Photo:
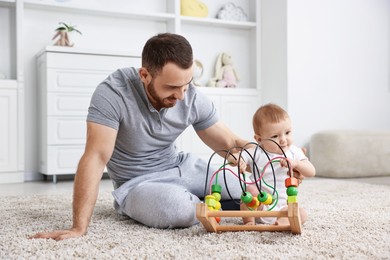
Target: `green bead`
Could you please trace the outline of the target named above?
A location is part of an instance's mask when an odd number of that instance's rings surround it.
[[[251,193],[249,192],[244,192],[241,196],[241,201],[245,203],[246,205],[246,203],[250,203],[251,202],[253,197]]]
[[[212,193],[217,192],[217,193],[221,193],[222,189],[222,186],[218,184],[214,184],[213,186],[212,184]]]
[[[287,188],[286,192],[288,196],[297,196],[298,192],[298,189],[296,187],[292,186],[291,186]]]
[[[268,198],[268,193],[265,192],[265,191],[262,191],[260,194],[259,192],[258,199],[260,202],[265,202]]]

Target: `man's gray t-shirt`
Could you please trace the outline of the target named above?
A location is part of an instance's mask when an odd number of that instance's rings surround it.
[[[182,160],[183,155],[176,150],[175,139],[191,124],[195,130],[203,130],[215,124],[218,120],[215,107],[210,99],[198,90],[191,83],[185,94],[184,100],[179,100],[173,108],[162,108],[159,112],[154,108],[148,99],[142,82],[136,68],[123,68],[116,71],[107,77],[97,88],[92,97],[87,120],[116,129],[118,133],[113,154],[107,165],[109,175],[115,182],[123,182],[141,175],[158,171],[162,171],[178,166]]]

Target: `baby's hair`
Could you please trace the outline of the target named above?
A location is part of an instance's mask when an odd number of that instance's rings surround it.
[[[261,129],[264,124],[269,123],[277,123],[290,117],[289,116],[288,114],[284,109],[277,105],[272,103],[268,103],[268,104],[261,106],[255,113],[253,117],[253,128],[255,133],[256,133]]]

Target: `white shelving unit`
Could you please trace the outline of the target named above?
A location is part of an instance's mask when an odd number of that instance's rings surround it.
[[[24,0],[24,4],[25,8],[38,10],[42,11],[68,13],[84,15],[90,17],[100,17],[124,19],[129,21],[148,22],[152,22],[162,26],[168,32],[178,33],[186,36],[193,46],[195,58],[201,61],[206,69],[204,73],[205,80],[212,77],[214,72],[214,65],[217,57],[220,52],[228,52],[233,58],[234,63],[242,77],[239,87],[246,88],[258,88],[260,85],[260,56],[259,52],[260,48],[260,1],[245,0],[237,1],[237,5],[242,5],[249,18],[249,21],[235,21],[223,20],[214,18],[218,9],[225,4],[231,2],[227,0],[203,0],[209,7],[210,11],[208,17],[203,18],[184,16],[180,16],[180,0],[162,0],[132,1],[118,0],[109,4],[105,1],[99,0],[71,1],[61,2],[57,2],[53,0]],[[163,31],[157,29],[157,32],[151,30],[151,34]],[[129,28],[129,33],[136,29]]]
[[[250,125],[253,109],[260,105],[260,1],[254,0],[202,0],[209,7],[209,16],[204,18],[181,16],[180,11],[180,0],[147,0],[143,1],[127,0],[106,1],[102,0],[65,1],[47,0],[0,0],[1,23],[6,25],[6,37],[0,39],[0,44],[6,46],[5,51],[0,48],[0,56],[6,57],[6,68],[0,67],[0,73],[3,69],[11,76],[16,94],[16,111],[11,112],[17,119],[18,138],[14,141],[10,141],[10,145],[18,147],[16,168],[23,171],[24,153],[24,135],[28,144],[26,154],[30,165],[34,165],[34,157],[29,154],[34,152],[32,148],[41,145],[32,141],[39,133],[38,124],[32,125],[33,129],[30,136],[30,130],[24,134],[24,122],[23,111],[26,110],[26,117],[33,122],[39,121],[39,117],[31,112],[31,107],[38,107],[38,101],[29,99],[31,95],[26,96],[26,104],[23,100],[25,87],[27,94],[39,92],[41,87],[37,82],[38,69],[31,65],[31,60],[35,59],[38,52],[52,44],[48,41],[54,34],[55,25],[62,21],[76,24],[83,33],[81,41],[77,43],[74,50],[79,49],[84,51],[92,48],[106,52],[125,52],[140,55],[145,41],[152,35],[163,32],[169,32],[181,34],[187,38],[193,46],[194,58],[202,62],[204,68],[203,77],[199,80],[202,90],[225,109],[230,112],[231,116],[226,114],[220,117],[239,134],[244,133],[243,137],[249,138]],[[227,52],[232,56],[234,65],[240,76],[237,89],[212,89],[207,87],[208,80],[214,76],[214,69],[217,56],[222,52]],[[214,18],[218,10],[225,4],[232,2],[241,7],[248,15],[248,21],[228,21]],[[238,127],[233,121],[248,120],[249,128]],[[193,144],[188,149],[186,139],[180,139],[179,144],[185,149],[194,150]],[[235,102],[241,98],[247,97],[251,105],[244,105],[245,101]],[[236,108],[249,110],[236,112]],[[22,47],[22,41],[30,43]],[[243,114],[248,115],[247,119],[239,115]],[[39,163],[35,163],[38,172]],[[5,85],[0,82],[0,89]],[[2,168],[0,163],[0,174]]]
[[[23,182],[24,174],[24,133],[23,128],[24,124],[23,95],[23,83],[22,40],[22,23],[23,9],[22,2],[17,0],[0,0],[0,24],[2,24],[2,36],[0,39],[0,57],[1,61],[0,66],[0,157],[0,183],[4,183]]]

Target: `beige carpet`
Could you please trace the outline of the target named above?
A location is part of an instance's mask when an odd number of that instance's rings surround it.
[[[340,180],[322,179],[306,180],[300,187],[300,204],[308,210],[310,219],[303,227],[303,232],[300,236],[284,232],[243,232],[207,233],[201,225],[185,229],[169,230],[159,230],[145,227],[115,213],[112,208],[112,199],[109,192],[100,193],[93,219],[88,234],[81,238],[56,242],[52,240],[28,240],[28,236],[40,231],[63,228],[71,225],[71,194],[63,194],[50,197],[41,195],[17,197],[0,197],[0,259],[169,259],[294,259],[390,259],[390,186],[374,185]]]

